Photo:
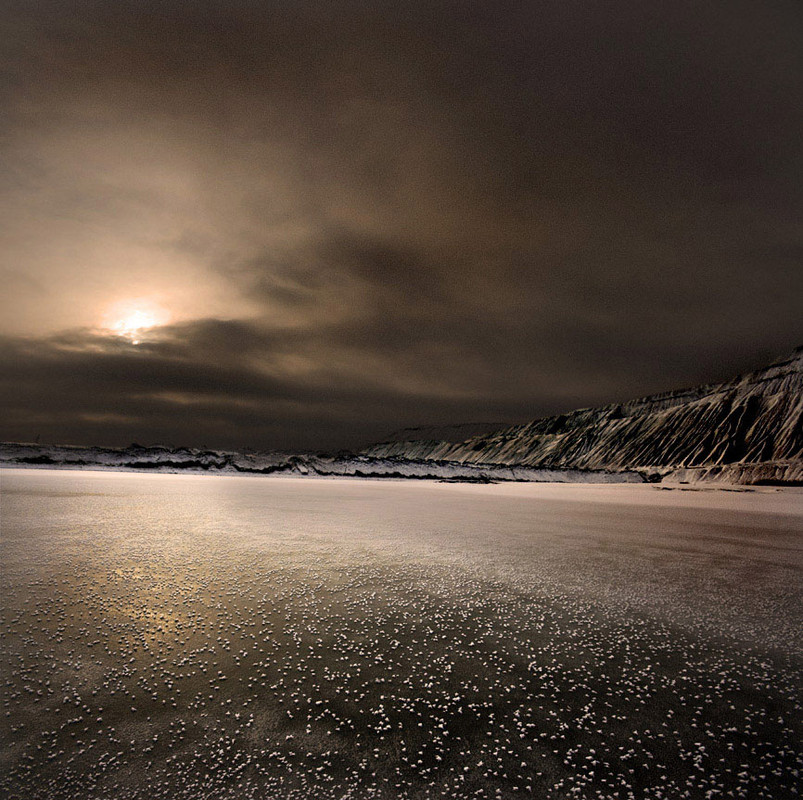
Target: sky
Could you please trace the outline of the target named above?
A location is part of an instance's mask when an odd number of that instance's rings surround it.
[[[509,423],[730,377],[787,354],[803,342],[802,193],[803,6],[797,1],[535,0],[517,2],[229,0],[3,0],[0,18],[0,238],[0,440],[109,445],[133,442],[230,448],[331,450],[365,445],[405,426],[481,422]]]

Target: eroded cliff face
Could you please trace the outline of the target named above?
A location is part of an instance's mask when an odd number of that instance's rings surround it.
[[[363,454],[371,456],[512,465],[557,469],[640,470],[660,478],[671,475],[684,480],[717,479],[740,483],[803,481],[803,347],[790,357],[725,383],[667,393],[594,409],[585,409],[475,436],[458,443],[428,440],[384,442],[366,449]]]

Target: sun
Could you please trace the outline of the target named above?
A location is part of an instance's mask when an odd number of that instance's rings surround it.
[[[121,301],[114,304],[105,315],[107,329],[122,337],[126,338],[133,344],[139,344],[144,333],[151,329],[168,323],[171,315],[162,307],[153,301],[141,299]]]
[[[134,335],[138,331],[147,328],[153,327],[157,324],[157,320],[154,314],[150,312],[142,310],[136,310],[115,322],[114,329],[122,335]]]

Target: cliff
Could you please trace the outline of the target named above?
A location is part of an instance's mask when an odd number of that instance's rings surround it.
[[[727,382],[650,396],[624,403],[576,411],[469,437],[458,443],[428,439],[382,442],[362,451],[371,457],[492,464],[546,469],[637,470],[655,479],[668,477],[689,481],[714,479],[737,483],[803,483],[803,348],[798,348],[793,355],[758,371],[746,374]]]

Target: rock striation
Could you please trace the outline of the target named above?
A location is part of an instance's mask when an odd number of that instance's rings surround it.
[[[638,471],[651,480],[671,479],[691,482],[705,480],[755,484],[803,484],[803,348],[765,368],[722,383],[654,395],[624,403],[579,410],[472,436],[459,443],[430,439],[382,442],[365,449],[362,454],[376,458],[426,460],[562,470]]]

